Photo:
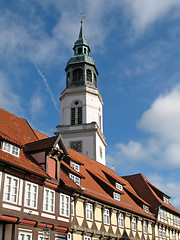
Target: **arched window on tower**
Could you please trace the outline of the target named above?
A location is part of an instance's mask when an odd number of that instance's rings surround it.
[[[81,68],[77,68],[73,70],[73,82],[78,82],[83,80],[83,72]]]
[[[71,105],[71,125],[82,124],[82,119],[83,121],[82,116],[82,105],[81,101],[77,100],[75,100]]]
[[[97,88],[97,78],[95,72],[94,75],[94,84]]]
[[[92,73],[90,69],[87,69],[86,72],[87,77],[87,81],[92,82]]]
[[[78,48],[78,54],[82,54],[82,48],[80,48],[82,47]]]
[[[67,88],[70,84],[70,72],[68,72],[67,75],[67,80],[66,78],[67,82],[66,81]]]

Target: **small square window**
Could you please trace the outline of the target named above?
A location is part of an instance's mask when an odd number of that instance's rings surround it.
[[[70,173],[70,177],[79,187],[80,185],[80,178]]]
[[[80,172],[80,165],[76,163],[71,161],[71,167],[78,172]]]
[[[113,196],[115,200],[120,201],[121,201],[121,197],[119,193],[115,192],[113,192]]]
[[[118,183],[117,181],[115,185],[118,190],[123,191],[123,187],[122,184]]]

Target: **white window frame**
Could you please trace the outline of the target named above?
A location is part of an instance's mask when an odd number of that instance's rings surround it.
[[[162,228],[163,227],[159,226],[159,239],[162,239]]]
[[[80,178],[76,176],[75,175],[70,173],[70,177],[72,181],[74,181],[79,187],[80,185]]]
[[[71,216],[74,216],[75,212],[75,204],[74,199],[75,198],[71,197]]]
[[[113,192],[113,198],[118,201],[121,201],[121,197],[119,193],[115,192]]]
[[[67,234],[67,240],[72,240],[72,235],[69,231]]]
[[[148,228],[147,221],[143,221],[143,233],[146,234],[148,233]]]
[[[169,198],[165,196],[163,196],[163,201],[167,204],[169,204]]]
[[[24,237],[23,239],[25,240],[29,240],[29,239],[25,238],[28,236],[30,236],[30,240],[32,239],[32,233],[31,232],[19,231],[18,236],[18,240],[21,240],[22,238],[20,238],[20,235],[23,235]]]
[[[133,231],[137,231],[137,221],[136,217],[132,217],[131,224],[131,228]]]
[[[0,191],[1,193],[1,189],[2,179],[2,172],[0,170]]]
[[[162,238],[165,239],[166,239],[166,231],[165,227],[163,227],[162,232]]]
[[[119,227],[124,228],[124,214],[123,213],[119,213],[118,218],[118,225]]]
[[[117,182],[116,181],[115,185],[118,190],[123,191],[123,187],[122,184],[121,184]]]
[[[84,236],[84,240],[91,240],[91,237],[89,236]]]
[[[5,174],[4,192],[3,200],[10,203],[16,204],[18,203],[19,187],[19,178],[13,176],[8,174]],[[17,186],[14,185],[15,181],[17,182]],[[8,184],[8,179],[12,179],[11,180]],[[9,197],[8,198],[10,199],[7,199],[7,193]],[[15,197],[15,200],[12,199]]]
[[[93,204],[91,203],[87,203],[86,206],[86,218],[87,220],[91,220],[92,222],[93,218]]]
[[[103,220],[104,224],[109,225],[110,225],[110,214],[109,209],[105,208],[103,212]]]
[[[24,206],[27,207],[35,209],[37,209],[38,197],[38,185],[28,181],[26,181],[25,187],[25,191]],[[27,187],[30,186],[30,189]],[[26,202],[29,201],[29,203]],[[36,188],[36,192],[35,190]]]
[[[80,165],[76,163],[71,161],[71,166],[75,171],[80,172]]]
[[[149,207],[147,205],[143,205],[143,210],[148,213],[149,211]]]
[[[50,236],[44,236],[43,234],[39,234],[38,236],[38,240],[50,240]]]
[[[43,204],[43,211],[51,213],[54,213],[55,207],[55,191],[51,189],[47,188],[44,188]]]
[[[172,234],[172,239],[175,240],[176,240],[176,232],[174,230]]]
[[[60,215],[62,216],[69,217],[70,215],[70,196],[62,193],[60,193],[60,208],[59,212],[60,210]]]
[[[5,152],[10,153],[10,154],[15,156],[18,157],[20,156],[20,148],[16,146],[4,141],[3,143],[2,150]]]

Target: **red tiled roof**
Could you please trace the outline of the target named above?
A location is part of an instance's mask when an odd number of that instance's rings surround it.
[[[135,175],[124,176],[123,178],[127,180],[133,187],[140,197],[146,200],[152,207],[151,211],[152,210],[155,214],[155,212],[160,205],[161,205],[179,214],[180,214],[180,212],[171,204],[166,204],[157,194],[158,191],[162,196],[164,195],[168,196],[154,186],[141,174],[133,174]]]
[[[135,191],[129,183],[129,182],[124,179],[120,177],[110,169],[94,160],[87,157],[71,149],[68,149],[69,153],[68,158],[70,158],[77,162],[84,164],[81,167],[81,173],[85,178],[81,180],[81,186],[84,190],[83,194],[89,197],[96,199],[101,202],[109,206],[113,205],[119,208],[125,209],[145,216],[154,219],[154,216],[150,213],[146,213],[139,204],[139,201],[145,204],[150,205],[145,201],[135,192]],[[108,179],[105,174],[106,173],[113,176],[116,180],[124,185],[123,189],[123,193],[125,193],[121,195],[121,201],[115,200],[107,191],[106,186],[111,187],[113,191],[119,192],[115,187]],[[105,182],[104,186],[98,182],[100,180]],[[67,157],[63,160],[66,161]],[[96,177],[100,179],[95,179],[97,178]]]
[[[26,143],[38,140],[38,138],[32,129],[29,124],[25,119],[18,117],[11,113],[0,108],[0,129],[3,134],[14,140],[14,142],[18,143],[22,145],[26,144]]]
[[[13,166],[15,166],[22,169],[35,174],[38,175],[45,177],[48,177],[44,171],[44,170],[40,169],[42,168],[26,157],[21,149],[20,156],[21,157],[17,157],[5,152],[4,151],[0,149],[0,158],[1,162],[3,162]]]
[[[33,130],[40,141],[41,140],[45,138],[47,138],[49,137],[44,134],[34,129]]]
[[[50,148],[52,148],[58,136],[54,136],[52,137],[51,137],[40,140],[25,144],[24,147],[24,152],[28,152],[47,149]]]

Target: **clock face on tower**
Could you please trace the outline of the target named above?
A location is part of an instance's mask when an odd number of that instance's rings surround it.
[[[78,152],[82,152],[82,141],[74,141],[70,142],[70,148]]]

